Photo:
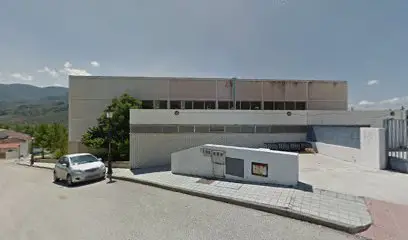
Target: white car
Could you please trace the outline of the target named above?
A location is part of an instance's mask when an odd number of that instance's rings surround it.
[[[77,154],[72,154],[66,155],[60,158],[56,163],[54,168],[53,175],[54,182],[61,180],[65,180],[69,187],[76,183],[86,181],[97,179],[104,179],[105,177],[106,169],[104,164],[100,158],[98,158],[91,154],[87,153],[79,153]]]

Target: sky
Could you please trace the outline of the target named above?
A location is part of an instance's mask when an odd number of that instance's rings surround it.
[[[287,79],[347,80],[349,87],[349,103],[358,108],[375,108],[408,106],[408,0],[208,0],[73,0],[67,1],[45,0],[0,0],[0,83],[24,83],[40,86],[68,86],[68,75],[119,75],[142,76],[221,77]]]

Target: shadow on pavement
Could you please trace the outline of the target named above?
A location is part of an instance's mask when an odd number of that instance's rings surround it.
[[[86,185],[90,185],[95,183],[105,181],[105,179],[101,180],[103,179],[97,179],[95,180],[87,181],[74,184],[75,185],[69,186],[67,185],[66,181],[61,180],[57,182],[52,182],[56,185],[68,188],[74,188],[81,187]],[[112,181],[112,183],[114,182],[116,181]]]
[[[169,171],[171,170],[171,166],[167,165],[166,166],[154,167],[150,168],[136,169],[131,169],[131,171],[134,175],[138,175],[151,173],[158,172],[164,172]]]
[[[116,180],[110,180],[112,181],[107,181],[106,184],[111,184],[117,182]]]

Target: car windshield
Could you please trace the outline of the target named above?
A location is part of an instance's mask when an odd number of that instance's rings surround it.
[[[98,160],[95,156],[91,155],[82,155],[78,156],[70,157],[71,161],[72,164],[75,165],[89,163],[93,162],[97,162]]]

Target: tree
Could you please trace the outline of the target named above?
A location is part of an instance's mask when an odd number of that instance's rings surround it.
[[[68,132],[67,128],[63,125],[58,123],[53,123],[48,126],[48,140],[47,147],[50,151],[54,153],[54,158],[59,158],[64,155],[68,153]]]
[[[49,148],[49,140],[48,129],[48,125],[46,124],[41,124],[37,126],[34,133],[34,145],[39,147],[42,149],[41,154],[42,154],[42,158],[44,158],[44,151],[48,146]]]
[[[124,159],[128,160],[129,154],[129,109],[139,109],[141,106],[141,101],[138,100],[125,93],[118,98],[114,98],[109,106],[108,106],[97,120],[98,124],[96,126],[89,128],[82,138],[82,143],[86,146],[94,150],[107,149],[109,144],[108,137],[110,127],[112,128],[111,143],[112,154],[115,159]],[[109,123],[109,119],[106,118],[106,112],[110,111],[113,112],[113,116],[111,120],[111,126]]]
[[[47,149],[54,153],[55,157],[58,158],[68,152],[68,132],[66,127],[61,124],[55,123],[48,125],[47,135],[48,135],[47,145]]]

